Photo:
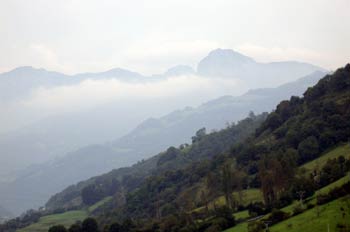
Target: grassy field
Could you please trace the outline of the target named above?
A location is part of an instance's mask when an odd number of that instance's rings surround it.
[[[47,232],[50,227],[54,225],[63,225],[67,227],[68,227],[73,224],[77,221],[82,221],[92,212],[99,207],[103,205],[109,201],[112,200],[112,197],[107,197],[105,198],[84,210],[69,211],[61,214],[55,214],[47,216],[41,217],[38,222],[31,225],[22,229],[18,230],[18,232]]]
[[[110,197],[106,197],[93,205],[88,208],[87,210],[90,214],[92,212],[106,203],[112,200],[112,196],[108,196]]]
[[[290,218],[284,221],[272,226],[270,229],[271,232],[304,232],[327,231],[328,224],[331,231],[340,231],[337,227],[338,224],[342,224],[347,225],[350,230],[350,198],[348,197],[350,196],[338,199],[326,204],[319,206],[319,209],[314,208],[306,211],[303,213],[296,216]],[[226,230],[223,232],[248,232],[247,221],[242,223],[236,225],[236,226]],[[317,210],[319,210],[319,216],[317,216]]]
[[[344,144],[346,145],[341,145],[327,152],[318,158],[303,165],[300,167],[312,171],[310,170],[314,170],[317,166],[320,168],[326,163],[328,159],[331,159],[336,158],[342,155],[343,156],[346,158],[350,158],[350,145],[348,144]]]
[[[263,200],[261,191],[259,189],[255,189],[251,188],[252,189],[247,189],[242,191],[243,193],[243,200],[242,204],[244,205],[248,205],[249,203],[261,201]],[[223,195],[215,200],[215,203],[218,205],[224,205],[225,203],[225,199]],[[238,194],[237,192],[233,193],[235,199],[239,199]]]
[[[251,189],[243,190],[243,205],[247,205],[250,203],[254,202],[263,201],[261,190],[252,188]],[[214,208],[214,203],[215,201],[215,205],[218,206],[225,205],[225,200],[224,196],[217,197],[214,201],[209,203],[209,208],[212,209]],[[204,206],[192,210],[194,211],[192,212],[198,212],[204,210]],[[238,193],[234,191],[233,196],[236,198],[234,199],[238,199]]]
[[[248,226],[247,228],[248,224],[245,222],[241,223],[240,223],[233,227],[224,231],[225,232],[248,232]]]
[[[245,219],[249,217],[249,213],[248,210],[243,210],[245,211],[239,211],[241,212],[234,213],[234,216],[236,220],[243,219]]]
[[[22,229],[18,230],[18,232],[47,232],[50,227],[54,225],[63,225],[67,227],[68,227],[73,224],[77,221],[79,220],[81,221],[88,216],[86,211],[80,211],[76,210],[78,211],[69,211],[61,214],[57,214],[41,217],[38,222]]]
[[[288,219],[271,227],[270,230],[272,232],[277,232],[281,231],[290,232],[299,232],[301,231],[306,232],[323,231],[327,231],[328,224],[331,231],[339,231],[337,228],[337,224],[349,224],[350,220],[350,201],[349,196],[345,198],[341,198],[326,204],[320,206],[319,209],[320,214],[317,217],[317,209],[315,208],[308,210],[303,213]]]

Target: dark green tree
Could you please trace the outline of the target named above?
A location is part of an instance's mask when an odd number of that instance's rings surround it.
[[[122,225],[121,225],[118,223],[114,223],[110,225],[108,232],[124,232]]]
[[[51,227],[50,227],[48,231],[49,232],[67,232],[67,229],[62,225],[56,225]]]
[[[298,150],[300,157],[300,161],[303,163],[310,160],[314,158],[318,155],[319,151],[319,145],[317,140],[316,137],[312,136],[310,136],[308,137],[298,145]]]
[[[68,231],[71,232],[82,232],[82,229],[80,224],[74,224],[72,225],[71,225]]]
[[[81,193],[84,204],[91,205],[97,202],[103,198],[103,194],[102,191],[97,185],[93,184],[91,185],[89,185],[82,189],[82,193]]]
[[[99,230],[98,231],[98,226],[97,221],[93,218],[86,218],[82,223],[82,232],[98,232]]]

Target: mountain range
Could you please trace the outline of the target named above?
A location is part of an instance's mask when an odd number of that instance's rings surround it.
[[[4,164],[0,171],[0,182],[12,180],[17,177],[23,168],[55,159],[81,147],[115,140],[127,134],[148,117],[164,115],[171,111],[189,105],[193,106],[211,99],[205,95],[196,101],[189,96],[181,96],[171,99],[159,99],[144,101],[131,100],[118,102],[114,101],[97,105],[91,108],[71,112],[53,113],[38,109],[32,110],[27,110],[24,103],[40,89],[51,90],[60,87],[69,87],[76,86],[87,80],[116,80],[130,84],[151,83],[156,83],[179,76],[194,75],[202,79],[230,79],[239,80],[239,90],[251,89],[258,85],[267,87],[271,87],[270,81],[274,81],[274,85],[290,82],[316,71],[325,71],[324,69],[307,63],[295,62],[259,63],[248,57],[228,49],[216,49],[200,61],[196,71],[187,65],[179,65],[171,68],[162,74],[147,76],[131,71],[118,68],[103,72],[95,73],[83,73],[71,75],[28,67],[21,67],[0,75],[0,108],[4,110],[0,117],[0,163]],[[227,91],[223,94],[237,95],[236,90]]]
[[[275,88],[267,88],[251,90],[240,96],[226,96],[207,102],[196,108],[189,107],[175,111],[160,118],[151,118],[138,125],[129,133],[119,139],[103,144],[86,146],[67,154],[63,157],[43,164],[31,166],[23,171],[14,181],[3,184],[0,189],[0,198],[3,206],[7,207],[17,214],[29,208],[36,208],[44,204],[51,195],[67,186],[95,175],[99,175],[112,169],[130,165],[140,160],[148,158],[172,145],[177,146],[184,143],[190,143],[192,135],[200,128],[205,127],[209,131],[224,128],[229,124],[243,118],[251,111],[258,113],[269,111],[280,101],[288,98],[293,95],[301,95],[308,87],[314,85],[324,74],[321,70],[294,81]]]
[[[252,88],[260,82],[259,86],[271,86],[270,81],[274,80],[274,85],[305,77],[297,81],[274,88],[264,88],[251,90],[240,96],[224,96],[195,107],[189,107],[165,114],[180,105],[185,106],[182,100],[187,96],[181,96],[176,104],[172,104],[167,98],[141,104],[132,100],[119,104],[113,102],[97,106],[91,109],[54,115],[37,120],[10,132],[0,134],[1,169],[0,174],[0,197],[1,205],[18,214],[29,208],[38,207],[53,193],[77,181],[120,167],[128,165],[151,156],[171,145],[177,145],[190,142],[191,137],[198,128],[206,127],[208,131],[223,128],[227,124],[241,119],[251,111],[258,113],[271,110],[276,103],[293,95],[299,95],[309,86],[313,85],[324,73],[324,69],[310,64],[297,62],[259,63],[248,57],[228,49],[216,49],[200,61],[196,70],[186,65],[175,66],[162,74],[147,76],[120,68],[98,73],[84,73],[71,75],[28,67],[21,67],[0,75],[0,106],[24,101],[37,90],[74,86],[86,80],[116,80],[132,84],[143,83],[154,83],[174,77],[190,75],[208,79],[238,79],[242,89]],[[28,114],[22,113],[5,113],[0,116],[2,123],[2,130],[10,124],[5,120],[18,117],[27,120]],[[152,115],[166,115],[164,117],[144,119]],[[34,112],[40,116],[40,112]]]

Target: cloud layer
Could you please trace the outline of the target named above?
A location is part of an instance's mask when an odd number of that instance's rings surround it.
[[[239,80],[233,79],[223,79],[217,78],[213,79],[192,75],[184,75],[182,76],[170,77],[154,81],[133,83],[120,81],[115,79],[101,80],[86,80],[75,85],[64,86],[51,88],[42,88],[35,89],[29,97],[2,106],[1,123],[0,127],[4,130],[13,127],[17,128],[32,122],[51,116],[93,110],[101,106],[113,103],[113,107],[128,108],[132,107],[136,108],[140,107],[140,113],[148,112],[145,117],[155,117],[169,112],[175,109],[180,109],[186,106],[196,106],[211,99],[225,95],[237,95],[247,90],[241,86]],[[159,104],[156,111],[152,113],[141,108],[152,103]]]

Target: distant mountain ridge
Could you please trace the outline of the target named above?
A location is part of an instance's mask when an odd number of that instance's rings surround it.
[[[265,63],[257,62],[253,59],[244,55],[229,49],[217,49],[212,51],[204,58],[200,61],[197,68],[197,72],[199,75],[211,77],[238,78],[247,83],[252,88],[276,86],[294,80],[293,77],[297,76],[301,77],[313,72],[318,70],[321,71],[326,71],[325,69],[306,63],[294,61],[289,61]]]
[[[180,65],[170,68],[162,74],[147,76],[126,69],[116,68],[101,72],[90,73],[90,72],[71,75],[35,68],[28,66],[19,67],[11,71],[0,74],[0,102],[5,100],[16,99],[20,96],[30,93],[33,88],[42,87],[49,87],[76,84],[84,80],[91,79],[108,79],[112,78],[124,81],[149,81],[155,78],[183,75],[195,74],[210,77],[232,77],[241,79],[250,82],[252,78],[258,76],[264,82],[258,82],[269,84],[273,79],[277,85],[291,81],[298,77],[304,76],[315,71],[327,71],[320,67],[306,63],[291,61],[284,62],[258,63],[251,58],[230,49],[217,49],[212,51],[198,63],[197,70],[192,69],[190,66]],[[282,81],[276,83],[276,79],[281,79]],[[256,88],[256,86],[251,87]]]

